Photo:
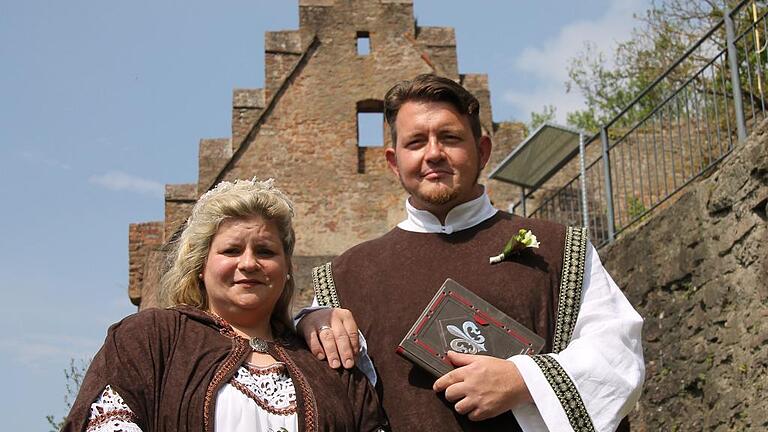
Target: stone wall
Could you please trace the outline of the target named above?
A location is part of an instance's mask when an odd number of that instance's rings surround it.
[[[413,5],[411,0],[300,0],[299,5],[299,30],[267,32],[265,36],[265,81],[263,89],[236,89],[232,95],[232,138],[204,139],[199,143],[199,166],[196,183],[166,186],[162,243],[166,244],[187,218],[196,199],[218,181],[242,178],[276,178],[278,186],[290,196],[296,205],[295,227],[297,238],[294,261],[298,288],[297,305],[311,300],[310,263],[337,255],[353,245],[383,234],[404,218],[403,204],[405,195],[398,181],[387,168],[383,147],[361,147],[357,141],[357,113],[382,110],[384,93],[396,82],[423,73],[438,73],[460,82],[478,97],[481,104],[481,122],[485,133],[491,135],[497,148],[488,166],[493,166],[521,141],[521,125],[507,125],[496,139],[487,76],[483,74],[459,74],[454,29],[446,27],[418,27],[413,16]],[[163,253],[150,254],[133,243],[130,248],[144,251],[131,261],[131,299],[145,307],[156,304],[152,286],[143,279],[143,274],[160,275],[161,263],[140,261],[146,256],[158,260]],[[517,189],[499,183],[491,189],[492,199],[499,198],[500,207],[505,208],[505,189]],[[359,37],[368,37],[370,49],[367,55],[357,54]],[[382,125],[384,147],[390,144],[390,135],[386,125]],[[145,303],[137,295],[148,298]]]
[[[142,300],[142,291],[144,284],[146,269],[146,264],[152,251],[163,244],[163,221],[150,222],[129,224],[129,298],[133,304],[138,306]]]
[[[764,122],[746,142],[738,145],[706,178],[690,185],[674,203],[632,231],[622,235],[618,241],[600,251],[608,270],[644,318],[644,345],[647,375],[643,396],[631,416],[634,431],[723,431],[768,430],[768,257],[766,213],[768,209],[768,123]]]

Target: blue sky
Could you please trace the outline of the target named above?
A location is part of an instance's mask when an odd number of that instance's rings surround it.
[[[263,86],[263,32],[298,28],[297,1],[101,1],[4,1],[0,2],[0,233],[0,282],[6,307],[0,318],[0,367],[7,390],[0,397],[0,411],[6,431],[46,431],[45,414],[64,415],[65,380],[63,372],[71,359],[89,358],[99,348],[108,325],[135,311],[127,296],[128,268],[127,241],[128,223],[163,219],[163,184],[196,182],[198,139],[230,136],[231,89]],[[421,25],[452,26],[456,29],[460,71],[489,73],[494,120],[529,120],[530,112],[548,104],[557,105],[559,117],[581,105],[579,95],[565,95],[566,62],[588,39],[607,50],[614,41],[629,38],[633,12],[643,12],[647,0],[594,0],[508,1],[415,0],[415,13]]]

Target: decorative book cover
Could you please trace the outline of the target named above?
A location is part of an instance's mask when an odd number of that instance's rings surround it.
[[[518,354],[536,354],[543,348],[545,340],[460,284],[449,278],[438,291],[396,349],[396,352],[438,377],[454,369],[445,356],[448,350],[462,353],[486,355],[505,359]]]

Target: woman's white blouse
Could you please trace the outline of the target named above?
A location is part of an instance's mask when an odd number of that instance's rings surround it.
[[[296,393],[293,383],[288,374],[284,363],[278,362],[269,366],[261,367],[245,364],[239,368],[233,378],[220,389],[217,395],[215,413],[215,430],[228,431],[298,432],[298,420],[296,408]],[[137,432],[142,430],[134,423],[135,415],[117,392],[108,385],[92,405],[87,432],[112,432],[116,431]]]

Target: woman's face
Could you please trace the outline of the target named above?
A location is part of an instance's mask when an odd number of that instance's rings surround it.
[[[231,322],[235,322],[268,320],[277,301],[280,297],[287,279],[288,269],[288,262],[277,227],[274,222],[258,216],[253,216],[248,218],[224,220],[213,238],[203,270],[203,279],[209,304],[212,312]]]

